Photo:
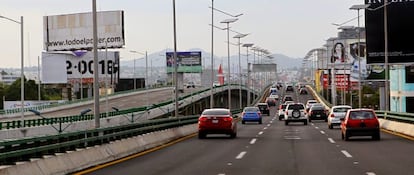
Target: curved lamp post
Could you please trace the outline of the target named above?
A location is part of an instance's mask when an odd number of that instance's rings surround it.
[[[23,27],[24,29],[23,20],[23,16],[20,17],[20,22],[4,16],[0,15],[0,19],[1,18],[11,21],[15,23],[20,24],[21,28],[21,49],[21,86],[21,108],[20,106],[21,114],[21,124],[24,128],[24,42]]]

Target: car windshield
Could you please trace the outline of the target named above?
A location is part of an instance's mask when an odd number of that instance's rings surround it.
[[[374,118],[374,114],[370,111],[352,111],[350,114],[350,118],[353,119],[370,119]]]
[[[344,107],[346,108],[335,108],[334,107],[333,112],[348,112],[346,111],[352,108],[348,108]]]
[[[230,115],[230,112],[227,110],[207,110],[203,112],[202,115]]]
[[[256,107],[246,107],[245,109],[244,107],[244,112],[256,112],[260,110]]]
[[[288,106],[288,110],[299,110],[304,109],[303,105],[299,104],[291,104],[289,105]]]

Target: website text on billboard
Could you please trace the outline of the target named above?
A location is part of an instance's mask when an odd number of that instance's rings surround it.
[[[50,41],[46,43],[48,47],[53,46],[69,46],[73,45],[74,46],[78,45],[82,45],[85,47],[90,47],[93,45],[93,39],[91,38],[87,38],[79,39],[75,38],[73,39],[67,39],[63,41]],[[109,37],[105,38],[99,38],[98,40],[98,44],[107,43],[122,43],[123,41],[122,37]],[[89,46],[90,44],[91,46]]]

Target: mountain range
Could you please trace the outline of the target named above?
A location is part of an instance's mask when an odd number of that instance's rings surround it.
[[[304,59],[298,58],[294,58],[281,54],[271,54],[272,59],[260,57],[261,63],[270,63],[277,64],[279,70],[295,68],[300,68]],[[166,67],[166,59],[165,52],[172,52],[171,48],[164,50],[148,54],[148,66],[157,67]],[[207,67],[207,68],[211,67],[211,53],[203,50],[194,48],[186,51],[201,51],[202,59],[202,63],[203,67]],[[228,59],[225,57],[214,56],[214,69],[218,69],[220,63],[225,69],[227,67]],[[121,60],[121,67],[134,67],[134,60],[127,60],[125,61]],[[238,66],[239,61],[238,54],[230,56],[230,61],[233,66]],[[247,65],[246,53],[242,53],[240,61],[242,66],[242,69],[246,69]],[[145,61],[144,57],[137,58],[135,63],[137,67],[145,67]],[[249,56],[248,58],[250,63],[257,61],[254,63],[259,63],[259,60],[257,54],[254,58],[252,52],[249,52]]]

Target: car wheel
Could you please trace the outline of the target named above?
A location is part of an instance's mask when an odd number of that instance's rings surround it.
[[[333,129],[333,127],[330,123],[328,126],[329,129]]]
[[[309,118],[309,120],[308,118],[309,122],[313,121]]]
[[[261,121],[260,119],[259,124],[262,124],[262,120]]]
[[[280,117],[279,115],[279,121],[283,120],[282,119],[281,115]]]
[[[304,125],[307,125],[308,123],[308,121],[306,119],[304,122]]]
[[[285,125],[288,125],[288,121],[285,121]]]
[[[237,133],[235,132],[236,133],[231,133],[230,136],[230,138],[236,138],[237,137]]]
[[[245,121],[242,120],[242,124],[245,124]]]
[[[200,139],[204,139],[206,136],[207,135],[201,132],[198,133],[198,138]]]
[[[346,131],[345,130],[344,139],[345,141],[349,141],[349,137],[350,137],[348,132]]]
[[[299,118],[301,115],[299,110],[293,110],[292,112],[292,116],[295,118]]]
[[[376,132],[372,137],[373,140],[380,140],[380,132]]]

